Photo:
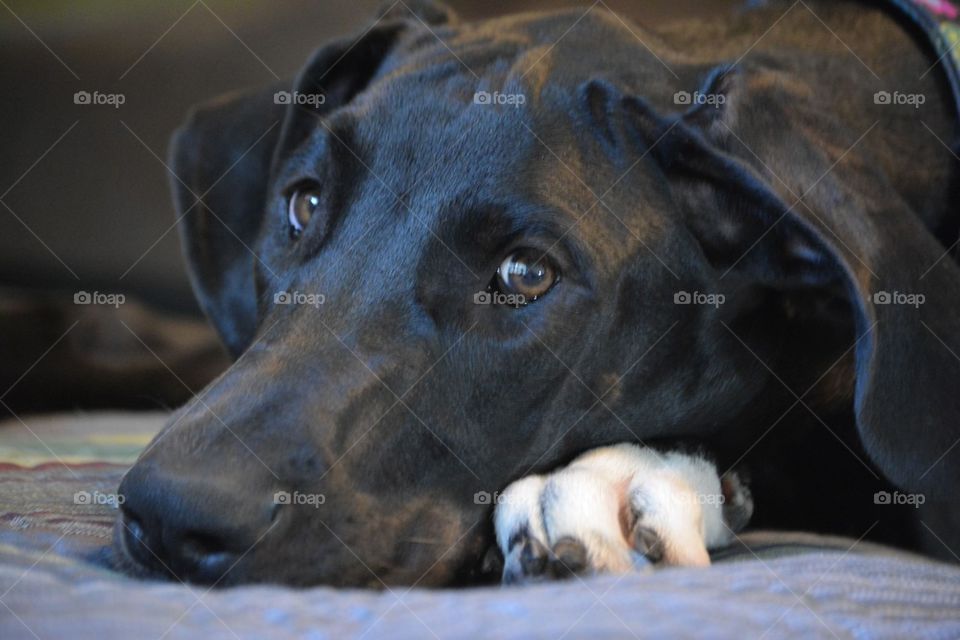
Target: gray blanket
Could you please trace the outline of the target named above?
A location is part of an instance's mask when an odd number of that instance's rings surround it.
[[[960,569],[916,560],[836,551],[812,551],[791,557],[723,562],[708,570],[680,569],[641,575],[596,578],[522,588],[437,591],[395,589],[381,593],[320,588],[298,591],[276,587],[246,587],[223,591],[172,584],[136,584],[113,579],[65,577],[48,568],[0,567],[0,585],[6,607],[0,613],[0,638],[317,638],[562,638],[566,637],[709,638],[855,637],[860,638],[960,638]]]

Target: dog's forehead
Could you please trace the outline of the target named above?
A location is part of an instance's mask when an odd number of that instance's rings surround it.
[[[654,53],[649,44],[644,44],[644,35],[652,37],[646,30],[636,24],[629,24],[615,14],[594,7],[585,12],[575,9],[551,12],[534,12],[472,22],[463,22],[441,27],[429,27],[418,21],[400,37],[380,71],[384,76],[414,66],[444,65],[455,60],[460,70],[478,80],[489,68],[507,62],[518,67],[517,71],[524,76],[560,65],[581,72],[598,71],[597,62],[602,60],[604,68],[614,61],[608,56],[617,51],[628,53],[638,66],[643,66]]]
[[[615,207],[616,192],[605,193],[625,170],[595,152],[585,153],[590,137],[582,135],[585,110],[578,88],[596,76],[615,77],[622,62],[605,50],[610,47],[642,65],[645,57],[654,58],[624,25],[599,10],[584,17],[582,12],[524,16],[449,28],[412,28],[391,51],[366,89],[315,129],[316,137],[333,137],[350,148],[334,161],[357,164],[358,181],[352,188],[351,211],[363,215],[346,216],[358,224],[382,217],[388,227],[412,216],[445,238],[497,231],[502,236],[550,228],[546,233],[604,249],[608,257],[629,252],[634,236],[622,233],[627,206]],[[598,196],[606,193],[604,202],[620,213],[607,215],[597,204]],[[642,177],[643,164],[630,170],[633,180]],[[584,37],[594,42],[588,56],[582,47]],[[602,71],[596,68],[596,59],[606,60]],[[406,237],[407,252],[417,253]],[[430,244],[431,234],[424,234],[424,247]],[[601,46],[593,39],[602,31]],[[582,17],[576,28],[570,30],[571,23]]]
[[[437,162],[450,177],[460,170],[480,184],[484,179],[497,182],[529,165],[530,159],[551,156],[563,161],[566,143],[582,137],[582,101],[578,92],[588,82],[598,78],[643,87],[644,96],[672,92],[672,77],[657,57],[666,53],[643,45],[643,29],[600,9],[527,14],[433,29],[417,23],[400,38],[365,91],[352,104],[365,146],[388,161],[402,158],[424,172]]]
[[[613,81],[622,76],[646,90],[658,92],[676,78],[667,61],[684,55],[682,46],[595,5],[586,11],[578,9],[520,14],[432,29],[418,22],[402,36],[380,70],[381,78],[425,69],[436,77],[459,76],[481,87],[486,83],[515,80],[536,96],[548,87],[573,88],[585,81],[599,76]]]

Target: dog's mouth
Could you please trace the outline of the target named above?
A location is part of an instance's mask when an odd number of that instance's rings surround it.
[[[452,569],[439,568],[447,552],[436,541],[425,538],[402,541],[407,545],[420,545],[436,557],[429,566],[407,569],[396,567],[375,571],[370,567],[367,576],[350,574],[347,578],[344,572],[302,571],[303,563],[297,563],[294,570],[286,571],[278,558],[272,570],[261,574],[255,569],[244,564],[245,555],[201,546],[194,550],[198,558],[205,558],[195,564],[193,569],[176,571],[158,554],[131,543],[121,515],[114,529],[113,544],[105,564],[113,570],[136,579],[203,585],[212,588],[226,588],[248,584],[279,584],[296,587],[307,587],[324,585],[382,590],[398,585],[453,588],[498,584],[503,568],[503,557],[491,538],[484,537],[484,541],[471,545],[475,550],[486,549],[465,559]],[[362,562],[363,558],[358,556],[355,561]]]
[[[112,559],[113,568],[134,577],[222,587],[253,583],[268,583],[302,587],[320,585],[381,589],[396,585],[415,585],[427,587],[474,585],[497,581],[502,566],[493,536],[489,507],[465,512],[438,499],[421,497],[408,499],[399,512],[385,513],[382,501],[359,495],[324,495],[324,500],[310,501],[303,492],[272,491],[252,509],[247,499],[229,501],[221,495],[221,482],[176,482],[152,465],[138,463],[124,479],[120,491],[125,498],[114,527]]]

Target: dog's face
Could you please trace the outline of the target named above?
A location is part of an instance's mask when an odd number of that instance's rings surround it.
[[[764,385],[756,364],[724,327],[757,306],[754,296],[729,305],[685,304],[684,291],[733,300],[737,292],[782,283],[815,288],[842,281],[841,270],[814,230],[792,223],[765,235],[762,216],[744,223],[735,216],[745,207],[768,208],[775,199],[709,146],[709,133],[725,114],[710,104],[673,117],[665,108],[677,87],[665,79],[656,57],[613,19],[592,15],[583,36],[572,33],[555,46],[570,20],[528,17],[470,27],[453,26],[447,13],[431,8],[414,15],[386,16],[357,41],[330,45],[315,56],[293,87],[238,97],[200,110],[175,140],[174,161],[187,255],[200,300],[238,360],[172,419],[124,480],[125,507],[117,542],[138,565],[197,581],[357,584],[448,584],[474,575],[490,539],[490,497],[520,475],[548,468],[589,447],[617,441],[711,433],[755,402]],[[686,70],[718,95],[730,92],[735,77],[697,67]],[[582,51],[603,46],[607,75]],[[720,277],[736,261],[744,264],[725,280]]]

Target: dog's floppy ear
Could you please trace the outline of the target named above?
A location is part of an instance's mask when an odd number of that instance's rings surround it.
[[[182,247],[194,291],[204,312],[214,325],[231,354],[237,357],[251,340],[257,325],[257,308],[254,287],[254,247],[262,221],[271,160],[286,108],[274,102],[274,92],[273,88],[259,92],[231,95],[195,108],[186,123],[174,135],[171,148],[172,186],[178,216]]]
[[[173,138],[170,155],[174,177],[172,185],[177,209],[183,250],[198,301],[233,356],[237,356],[250,344],[259,324],[255,273],[258,268],[257,243],[265,216],[273,162],[286,146],[298,143],[317,123],[313,116],[322,116],[349,103],[368,84],[385,57],[403,23],[385,19],[378,26],[365,32],[359,39],[338,41],[320,49],[312,58],[292,89],[280,85],[261,91],[231,95],[197,107]]]
[[[624,98],[635,133],[643,146],[656,156],[680,198],[705,189],[712,191],[711,210],[698,212],[704,219],[690,223],[708,257],[726,272],[734,267],[768,283],[787,282],[791,286],[819,286],[833,281],[846,287],[854,314],[857,339],[854,410],[863,445],[877,466],[898,486],[936,496],[951,495],[960,482],[960,268],[881,174],[870,173],[871,162],[848,149],[847,162],[837,162],[820,151],[827,146],[792,124],[787,113],[777,113],[776,103],[763,103],[777,140],[751,138],[748,132],[763,127],[738,103],[738,77],[721,70],[710,78],[702,94],[716,97],[679,115],[661,116],[642,98]],[[785,179],[796,179],[781,166],[778,179],[747,144],[759,149],[789,149],[794,171],[806,171],[803,182],[816,184],[805,191],[801,184],[789,189]]]
[[[433,26],[448,24],[453,24],[458,20],[454,11],[442,3],[431,0],[406,0],[402,3],[391,0],[386,0],[383,4],[379,13],[379,17],[384,20],[405,20],[409,19],[418,20],[428,25]]]
[[[277,152],[280,156],[291,151],[313,131],[322,126],[318,119],[347,104],[356,96],[363,91],[381,68],[400,36],[410,25],[409,21],[391,19],[392,13],[380,19],[375,27],[366,31],[357,41],[346,41],[324,47],[315,53],[298,75],[294,83]]]
[[[431,0],[410,0],[384,4],[373,27],[367,30],[356,40],[327,46],[315,53],[296,79],[278,151],[282,153],[291,150],[319,125],[311,116],[321,116],[347,103],[363,90],[384,64],[389,54],[396,46],[401,35],[411,29],[424,29],[456,22],[455,14],[443,5]]]

